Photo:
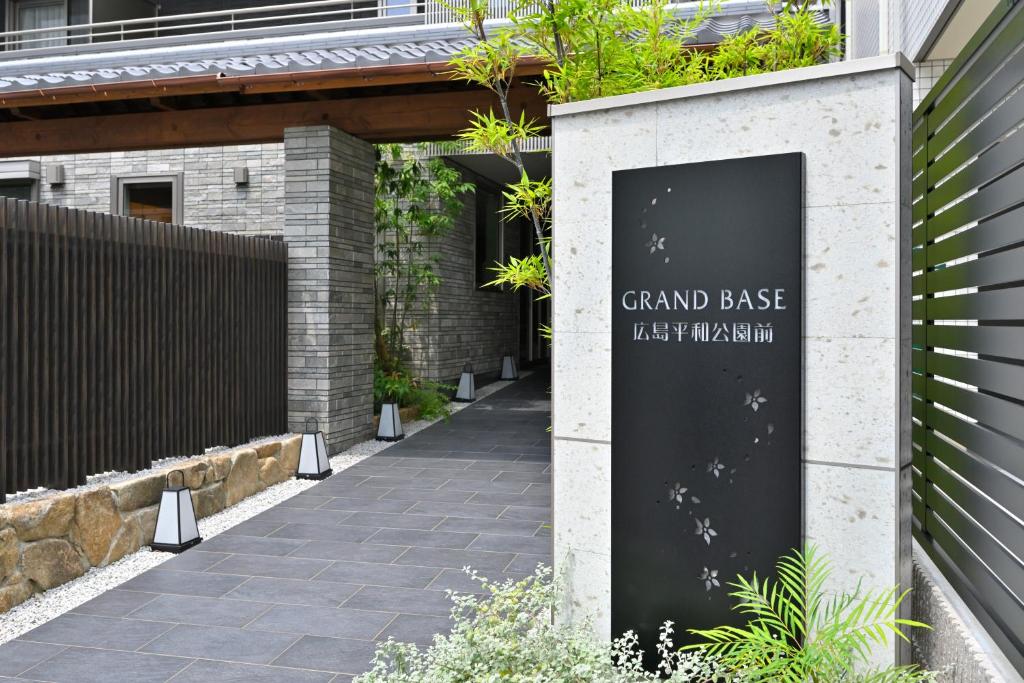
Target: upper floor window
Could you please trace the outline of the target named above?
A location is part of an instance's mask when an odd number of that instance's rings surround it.
[[[10,198],[28,200],[36,200],[36,184],[34,180],[30,179],[24,179],[22,180],[0,180],[0,198]]]
[[[8,0],[9,31],[35,31],[25,35],[19,40],[18,47],[26,49],[66,45],[66,30],[42,30],[34,32],[39,29],[60,29],[67,26],[67,9],[66,0]]]
[[[115,179],[112,189],[112,201],[114,213],[142,219],[170,223],[181,224],[183,209],[182,186],[181,174],[166,176],[123,177]]]

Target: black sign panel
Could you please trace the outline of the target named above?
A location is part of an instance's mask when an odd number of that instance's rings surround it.
[[[613,178],[612,503],[612,632],[636,631],[646,652],[653,655],[659,626],[667,619],[677,623],[677,643],[692,642],[682,629],[744,623],[733,610],[727,583],[740,574],[771,575],[778,557],[801,544],[803,155],[787,154],[614,172]]]

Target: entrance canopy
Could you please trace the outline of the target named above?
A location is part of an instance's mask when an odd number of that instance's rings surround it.
[[[467,124],[467,110],[485,110],[497,104],[490,92],[451,79],[447,60],[469,42],[460,26],[448,25],[440,29],[370,29],[333,33],[84,54],[72,56],[17,59],[0,63],[0,156],[128,150],[210,145],[248,144],[282,140],[284,127],[329,124],[371,141],[406,141],[450,138]],[[530,117],[546,122],[546,106],[535,86],[521,81],[513,88],[512,105]],[[538,75],[541,64],[526,64],[520,76]]]

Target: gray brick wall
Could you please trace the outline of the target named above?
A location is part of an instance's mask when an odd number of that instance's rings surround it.
[[[519,325],[519,295],[492,288],[477,288],[475,272],[476,196],[471,192],[464,197],[464,207],[450,233],[430,246],[430,253],[439,258],[435,269],[442,279],[442,285],[427,311],[415,311],[416,329],[407,334],[407,342],[412,352],[411,369],[421,376],[438,380],[450,380],[457,378],[466,362],[471,362],[475,373],[499,372],[502,354],[509,352],[518,357]],[[503,242],[504,256],[520,256],[520,228],[516,222],[505,224]],[[488,182],[467,171],[463,171],[464,179],[475,184]]]
[[[41,165],[40,202],[108,212],[112,209],[111,178],[181,173],[183,178],[184,204],[183,224],[198,228],[246,234],[282,234],[284,229],[284,147],[280,143],[274,144],[123,152],[36,157]],[[58,163],[65,167],[66,183],[62,186],[52,186],[45,182],[47,167]],[[232,170],[241,166],[249,168],[250,180],[248,186],[235,186]]]
[[[307,417],[316,417],[333,453],[369,436],[372,428],[373,306],[373,244],[374,153],[371,145],[328,125],[285,129],[284,238],[289,247],[289,285],[288,386],[289,420],[292,429],[300,429]]]

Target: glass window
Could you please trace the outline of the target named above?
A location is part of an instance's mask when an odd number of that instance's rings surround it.
[[[19,0],[13,4],[14,29],[21,31],[40,29],[58,28],[67,26],[67,16],[64,0]],[[66,45],[66,31],[43,31],[26,35],[22,39],[19,46],[25,48],[36,48]]]
[[[0,197],[6,197],[25,200],[35,200],[34,191],[35,181],[30,179],[19,180],[10,180],[0,181]]]
[[[111,186],[111,206],[112,213],[148,220],[178,224],[182,223],[183,205],[182,189],[183,181],[182,173],[168,175],[127,177],[113,178]]]
[[[173,206],[173,184],[169,182],[161,182],[157,183],[130,183],[125,185],[124,192],[124,203],[123,214],[133,217],[169,223],[174,223]]]
[[[498,193],[486,189],[477,185],[476,192],[476,282],[479,288],[493,280],[495,275],[491,268],[503,260],[502,239],[502,222],[500,213],[501,205]]]

